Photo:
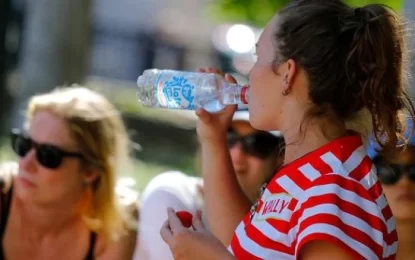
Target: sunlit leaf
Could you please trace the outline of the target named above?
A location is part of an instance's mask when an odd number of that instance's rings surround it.
[[[216,22],[223,22],[246,23],[259,27],[265,26],[266,24],[275,13],[279,9],[289,2],[291,0],[213,0],[208,9],[210,14]],[[387,5],[397,10],[402,10],[404,0],[345,0],[345,2],[355,7],[362,6],[369,4],[378,3]]]

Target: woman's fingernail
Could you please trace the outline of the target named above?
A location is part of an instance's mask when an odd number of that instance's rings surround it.
[[[201,220],[202,218],[202,211],[201,210],[197,210],[197,215]]]

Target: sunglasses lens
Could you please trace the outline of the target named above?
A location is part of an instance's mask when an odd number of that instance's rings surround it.
[[[280,139],[268,133],[263,133],[261,132],[245,136],[240,136],[236,133],[234,131],[230,130],[227,135],[227,144],[229,148],[232,148],[237,142],[241,142],[244,153],[263,159],[267,158],[274,152],[278,150],[282,144]]]
[[[401,173],[400,169],[396,167],[390,166],[378,166],[377,168],[379,179],[382,184],[390,185],[394,184],[400,179]]]
[[[408,167],[407,170],[408,177],[411,181],[415,182],[415,165],[412,165]]]
[[[56,146],[43,144],[42,145],[34,144],[30,137],[26,136],[19,130],[13,130],[11,135],[12,147],[16,154],[20,157],[25,157],[30,150],[35,146],[36,152],[36,157],[39,163],[43,166],[47,168],[53,169],[58,168],[61,164],[66,153]]]
[[[32,147],[32,141],[28,138],[24,136],[21,134],[13,134],[12,137],[12,148],[15,153],[20,157],[24,157],[30,150]]]
[[[54,169],[58,167],[59,167],[62,162],[63,158],[63,155],[59,148],[53,146],[45,145],[40,145],[37,150],[36,152],[37,154],[37,158],[40,164],[47,168]]]
[[[227,134],[227,144],[229,148],[231,148],[239,141],[239,137],[235,132],[231,131],[230,130]]]
[[[268,157],[269,156],[278,149],[278,145],[279,143],[276,137],[272,136],[269,134],[262,133],[259,133],[248,136],[247,135],[244,139],[244,148],[246,152],[259,158],[263,159]]]

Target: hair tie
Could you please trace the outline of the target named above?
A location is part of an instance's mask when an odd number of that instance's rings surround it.
[[[361,28],[366,26],[367,22],[366,16],[364,12],[364,9],[360,7],[354,9],[354,17],[356,20],[356,21],[360,22],[360,26]]]

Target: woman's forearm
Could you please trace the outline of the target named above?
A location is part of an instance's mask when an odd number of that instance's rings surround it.
[[[205,208],[207,215],[211,232],[225,245],[229,244],[232,238],[234,231],[239,223],[250,209],[251,203],[242,190],[239,185],[233,168],[228,148],[225,141],[218,144],[202,144],[201,148],[202,154],[202,170],[204,181],[204,186]]]

